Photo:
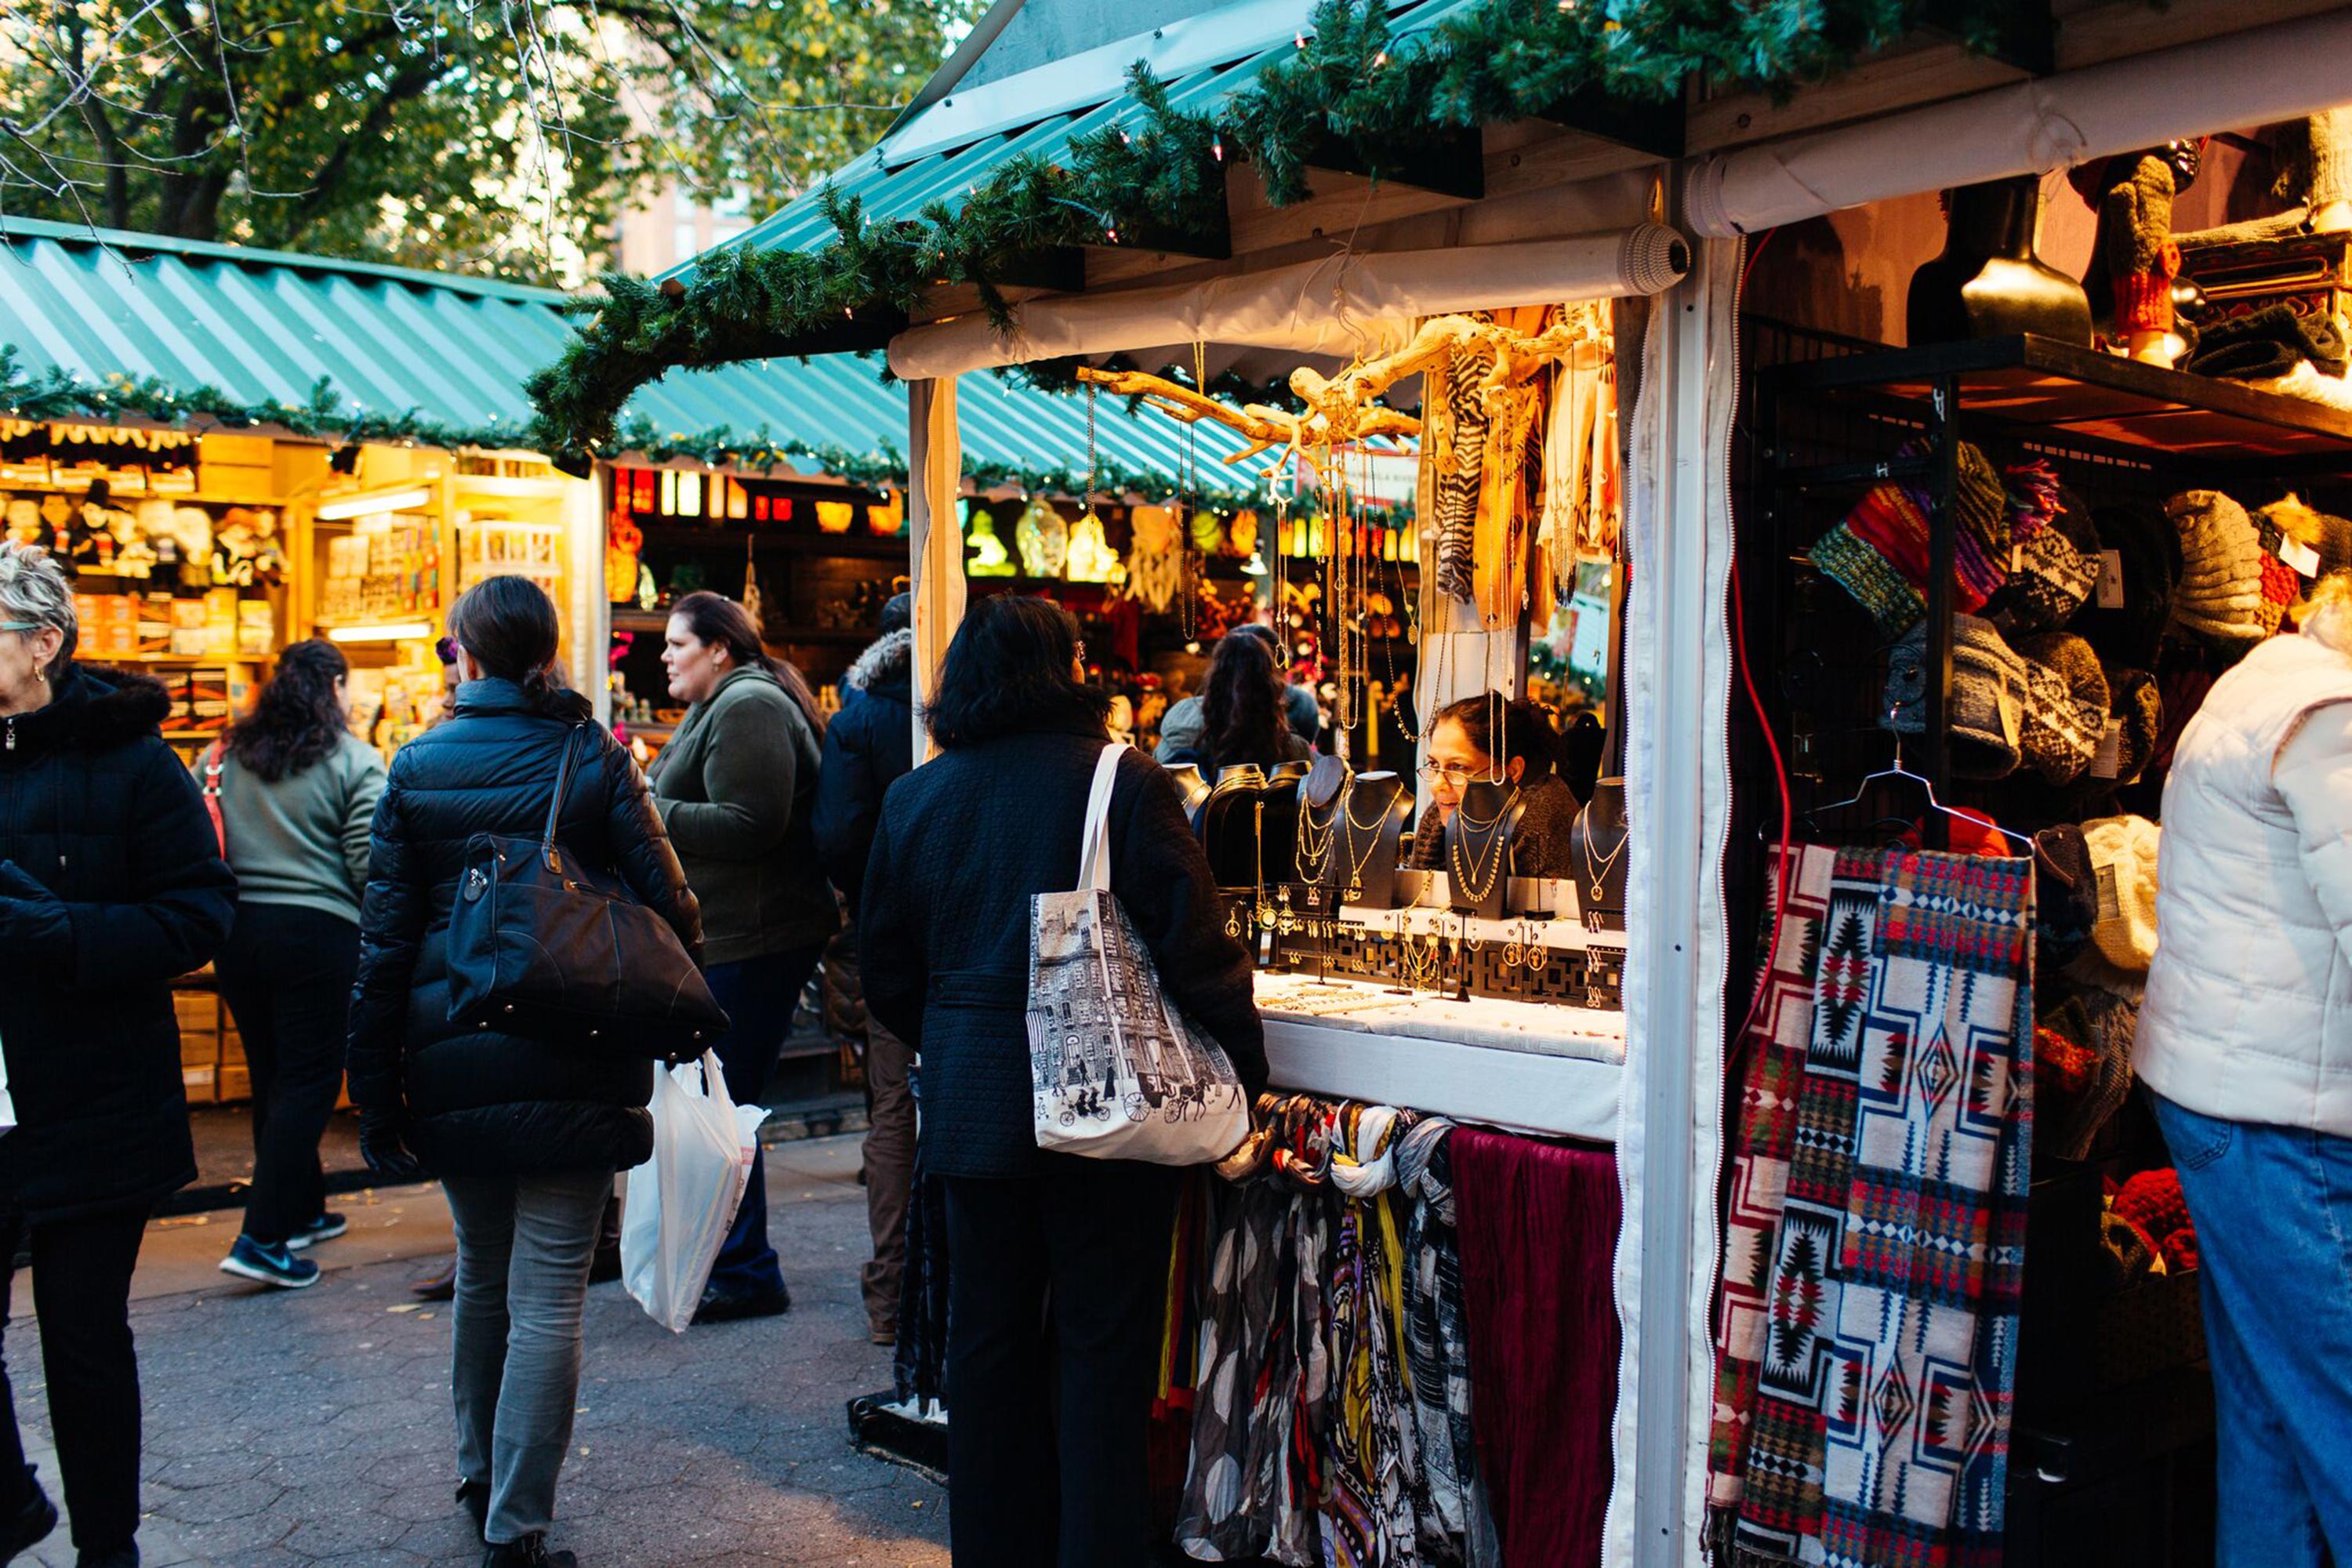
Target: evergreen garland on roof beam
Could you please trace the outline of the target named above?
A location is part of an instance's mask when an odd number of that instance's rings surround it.
[[[635,387],[672,368],[716,364],[743,354],[744,344],[808,340],[863,309],[910,310],[929,286],[971,284],[1001,327],[1011,320],[1000,284],[1008,260],[1058,247],[1114,245],[1145,228],[1207,233],[1221,216],[1227,161],[1247,157],[1276,205],[1305,198],[1310,156],[1336,142],[1377,163],[1378,154],[1431,132],[1542,116],[1583,90],[1654,103],[1674,100],[1695,73],[1717,82],[1784,89],[1821,78],[1904,35],[1926,9],[1920,0],[1490,0],[1421,32],[1395,33],[1384,0],[1322,0],[1295,57],[1273,64],[1208,113],[1174,108],[1164,85],[1139,61],[1128,75],[1135,111],[1118,124],[1070,141],[1059,161],[1028,153],[1007,161],[957,204],[935,202],[914,222],[875,224],[828,186],[815,199],[834,235],[815,249],[756,251],[740,246],[709,256],[674,295],[624,275],[606,275],[604,304],[558,361],[527,383],[540,418],[536,446],[558,455],[612,450],[620,411]]]

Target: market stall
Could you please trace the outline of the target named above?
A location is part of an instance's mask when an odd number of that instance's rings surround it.
[[[1494,1129],[1513,1153],[1597,1154],[1612,1167],[1616,1378],[1555,1384],[1558,1406],[1610,1422],[1604,1562],[1698,1562],[1706,1541],[1754,1560],[1820,1559],[1824,1486],[1852,1516],[1832,1561],[1881,1562],[1909,1529],[1978,1561],[2093,1561],[2083,1521],[2122,1506],[2162,1530],[2196,1469],[2196,1402],[2123,1391],[2079,1240],[2102,1224],[2096,1181],[2041,1186],[2055,1135],[2026,1132],[2046,998],[2026,912],[2058,885],[2011,854],[1953,860],[1970,833],[1907,795],[1896,826],[1925,844],[1839,883],[1813,851],[1883,838],[1873,807],[1834,815],[1891,758],[1877,707],[1906,737],[1900,764],[2012,829],[2082,821],[2091,796],[1979,790],[1960,753],[2044,751],[2073,788],[2113,796],[2149,739],[2145,682],[2100,680],[2068,645],[2000,651],[1954,619],[2013,578],[2058,586],[2128,623],[2135,568],[2059,527],[2058,485],[2099,504],[2242,489],[2254,549],[2227,508],[2201,508],[2200,541],[2233,563],[2208,618],[2268,602],[2309,564],[2282,480],[2328,480],[2339,436],[2326,340],[2297,327],[2334,299],[2340,257],[2304,231],[2179,235],[2180,275],[2218,307],[2211,341],[2278,385],[2177,369],[2166,236],[2275,208],[2234,173],[2202,187],[2104,176],[2170,139],[2231,134],[2247,144],[2339,99],[2347,15],[2318,4],[2013,6],[1967,35],[1927,26],[1857,62],[1829,46],[1780,79],[1688,88],[1679,112],[1606,98],[1601,58],[1655,47],[1644,17],[1617,11],[1535,91],[1489,29],[1574,33],[1580,7],[1399,6],[1371,26],[1352,10],[1234,6],[969,91],[946,82],[882,147],[570,356],[541,405],[593,435],[613,344],[761,330],[806,352],[884,345],[913,386],[909,523],[921,678],[978,591],[959,499],[963,406],[999,366],[1059,375],[1173,362],[1194,396],[1226,376],[1290,385],[1305,409],[1450,316],[1479,326],[1655,291],[1657,309],[1609,309],[1622,428],[1623,498],[1607,584],[1610,776],[1622,778],[1622,890],[1487,880],[1478,841],[1368,899],[1328,811],[1379,773],[1349,744],[1340,779],[1202,781],[1201,819],[1261,969],[1285,1131],[1309,1163],[1429,1121]],[[1822,1010],[1815,947],[1832,892],[1906,910],[1942,896],[1918,867],[1961,879],[1989,953],[1980,994],[1960,948],[1908,952],[1899,977],[1981,1038],[1918,1084],[1978,1084],[1977,1122],[1955,1130],[1906,1084],[1877,1136],[1913,1127],[1967,1155],[1966,1215],[1991,1237],[1933,1330],[1964,1347],[1942,1384],[1892,1346],[1885,1382],[1829,1356],[1763,1367],[1733,1339],[1811,1312],[1807,1271],[1766,1266],[1823,1247],[1866,1187],[1852,1160],[1798,1205],[1791,1160],[1756,1142],[1795,1121],[1788,1056]],[[1388,405],[1420,422],[1413,731],[1448,697],[1533,682],[1534,605],[1481,599],[1477,571],[1524,566],[1525,494],[1473,498],[1469,588],[1438,578],[1460,452],[1427,434],[1460,413],[1450,352]],[[1290,1562],[1360,1535],[1366,1458],[1440,1470],[1460,1451],[1418,1410],[1403,1447],[1328,1425],[1317,1510],[1269,1500],[1241,1544]],[[1525,1229],[1522,1291],[1564,1317],[1593,1251]],[[1029,155],[1065,181],[1046,195],[1101,224],[1042,254],[1018,247]],[[1839,1439],[1767,1450],[1756,1521],[1743,1509],[1757,1382],[1769,1377],[1796,1426]],[[2044,173],[2071,166],[2091,188],[2068,211],[2065,255],[2019,223]],[[2124,1310],[2179,1373],[2181,1287],[2138,1280]],[[1906,348],[1894,311],[1917,274],[1936,280],[1925,310],[1964,342]],[[897,246],[949,279],[914,305],[862,285],[893,276]],[[1156,181],[1150,232],[1118,196],[1120,179],[1223,164],[1199,184]],[[1334,1209],[1359,1246],[1370,1215],[1427,1224],[1427,1193]],[[749,279],[829,308],[734,320]],[[1925,1268],[1853,1290],[1851,1309],[1899,1313]],[[1226,1413],[1193,1409],[1188,1474],[1216,1465]],[[1515,1365],[1531,1384],[1590,1367],[1591,1338]],[[1171,1333],[1171,1343],[1223,1346],[1213,1288]],[[1365,555],[1344,531],[1313,550],[1327,593]],[[2057,1054],[2112,1091],[2109,1035]],[[1902,1469],[1893,1426],[1958,1445]],[[1853,983],[1893,976],[1864,931]],[[1917,1481],[1896,1499],[1846,1494],[1898,1470]],[[2146,862],[2147,834],[2129,826],[2106,859]],[[2066,898],[2102,886],[2095,858],[2074,859]],[[2014,700],[1983,705],[1986,666],[2007,671]],[[1540,386],[1543,470],[1560,378]],[[1928,186],[1965,185],[1948,231]],[[1226,1537],[1185,1531],[1196,1556],[1228,1555]],[[1874,626],[1840,582],[1905,623]],[[1811,1519],[1763,1512],[1792,1492]]]

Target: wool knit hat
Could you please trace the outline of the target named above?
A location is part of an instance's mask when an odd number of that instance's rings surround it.
[[[2103,552],[2113,552],[2120,580],[2121,602],[2101,605],[2095,587],[2069,628],[2086,638],[2109,664],[2150,668],[2171,614],[2175,588],[2181,571],[2181,542],[2179,530],[2159,508],[2136,504],[2099,508],[2093,516]]]
[[[2153,675],[2141,669],[2121,668],[2109,671],[2110,717],[2120,724],[2114,785],[2120,787],[2137,782],[2153,760],[2164,725],[2164,711],[2159,688]]]
[[[2316,570],[2307,575],[2316,578],[2339,570],[2352,569],[2352,521],[2318,511],[2292,493],[2254,514],[2258,524],[2274,526],[2286,536],[2309,548],[2318,556]]]
[[[1989,623],[1971,616],[1956,616],[1953,626],[1952,685],[1947,717],[1950,731],[1950,767],[1956,776],[1984,779],[2003,777],[2017,768],[2025,722],[2025,664]],[[1882,708],[1885,726],[1899,735],[1925,733],[1927,679],[1927,627],[1922,620],[1892,651]]]
[[[2159,830],[2157,825],[2135,815],[2095,819],[2082,824],[2096,880],[2099,915],[2093,932],[2094,944],[2104,957],[2117,967],[2135,973],[2146,973],[2155,953],[2158,937],[2156,911]]]
[[[1840,584],[1871,614],[1883,637],[1898,637],[1925,614],[1930,560],[1929,523],[1934,507],[1926,479],[1885,482],[1868,492],[1847,517],[1815,543],[1810,558],[1823,574]],[[1973,616],[2006,578],[2011,519],[2000,476],[1979,449],[1963,441],[1958,454],[1958,479],[1954,500],[1956,535],[1954,604],[1958,612]],[[1916,456],[1921,447],[1911,442],[1897,456]]]
[[[2058,490],[2058,510],[2046,527],[2013,530],[2016,567],[2006,584],[1990,598],[1984,615],[1999,628],[2011,635],[2059,628],[2068,624],[2094,590],[2102,567],[2100,537],[2090,512],[2078,497]]]
[[[2025,640],[2017,650],[2025,662],[2027,700],[2021,748],[2026,761],[2051,784],[2068,784],[2083,775],[2096,757],[2109,712],[2110,692],[2097,657],[2084,638],[2053,631]]]
[[[2191,490],[2176,495],[2166,503],[2166,511],[2179,532],[2183,569],[2175,592],[2174,616],[2179,625],[2223,644],[2242,645],[2263,638],[2263,553],[2254,523],[2240,504],[2215,490]]]
[[[2151,1237],[2166,1237],[2192,1223],[2177,1170],[2169,1166],[2138,1172],[2124,1181],[2112,1200],[2112,1210],[2133,1223]]]

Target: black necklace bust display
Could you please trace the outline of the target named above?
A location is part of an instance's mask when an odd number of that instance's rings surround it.
[[[1954,189],[1946,195],[1949,229],[1944,252],[1917,268],[1909,284],[1906,316],[1907,341],[1912,346],[2032,333],[2086,346],[2092,336],[2091,309],[2082,284],[2043,262],[2034,251],[2042,201],[2039,176],[2026,175]]]
[[[1502,919],[1507,910],[1513,838],[1525,809],[1517,784],[1481,781],[1465,784],[1461,798],[1446,824],[1446,868],[1449,877],[1451,907],[1458,912],[1491,919]]]
[[[1213,788],[1197,765],[1192,763],[1179,763],[1168,767],[1167,772],[1178,790],[1187,821],[1197,828],[1201,810]]]
[[[1333,903],[1346,902],[1381,910],[1394,907],[1402,839],[1412,816],[1412,797],[1402,775],[1385,770],[1354,776],[1318,807],[1312,785],[1302,795],[1293,864],[1298,879]]]
[[[1630,831],[1622,777],[1598,779],[1592,794],[1578,815],[1571,835],[1570,861],[1580,910],[1589,923],[1597,917],[1622,927]]]
[[[1194,818],[1195,832],[1208,857],[1217,886],[1225,890],[1248,889],[1259,884],[1260,873],[1261,810],[1265,777],[1263,770],[1253,763],[1225,767],[1203,799]]]

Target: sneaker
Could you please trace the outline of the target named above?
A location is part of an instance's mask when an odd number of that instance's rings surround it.
[[[314,1221],[287,1238],[285,1245],[292,1250],[301,1250],[318,1243],[336,1238],[345,1234],[348,1227],[346,1216],[334,1213],[324,1213]]]
[[[410,1293],[418,1300],[425,1301],[448,1301],[454,1300],[457,1266],[454,1257],[446,1268],[424,1279],[414,1282],[410,1287]]]
[[[691,1321],[695,1324],[707,1324],[782,1315],[791,1309],[789,1290],[781,1286],[772,1290],[736,1291],[725,1290],[714,1286],[706,1289]]]
[[[551,1552],[546,1547],[544,1533],[533,1532],[510,1542],[488,1545],[481,1568],[578,1568],[578,1557],[569,1550]]]
[[[52,1532],[59,1521],[59,1512],[42,1489],[30,1466],[25,1467],[25,1479],[31,1495],[12,1516],[0,1521],[0,1563],[27,1550]]]
[[[230,1253],[218,1266],[225,1272],[278,1289],[302,1289],[316,1283],[321,1274],[317,1263],[295,1256],[285,1244],[265,1245],[241,1234],[236,1239]]]

